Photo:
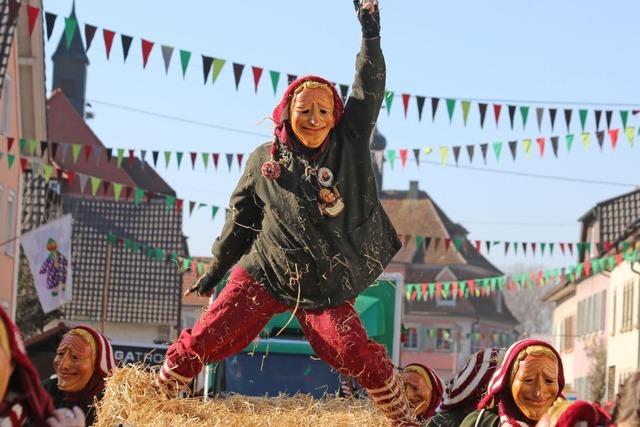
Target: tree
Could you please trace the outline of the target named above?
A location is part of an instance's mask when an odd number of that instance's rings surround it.
[[[585,341],[585,346],[586,354],[591,361],[592,362],[588,373],[587,378],[590,393],[589,400],[600,403],[605,396],[606,388],[606,370],[607,348],[603,339],[599,337],[593,337]]]
[[[517,329],[523,336],[542,335],[550,335],[552,330],[553,308],[553,304],[544,302],[543,297],[549,292],[550,286],[533,286],[513,291],[506,290],[504,293],[505,302],[512,313],[520,323]],[[526,266],[521,264],[517,264],[505,269],[508,275],[535,272],[542,270],[542,266]]]
[[[35,287],[33,278],[26,258],[21,249],[18,276],[17,302],[16,313],[16,322],[22,333],[25,337],[29,337],[38,333],[42,332],[46,324],[53,320],[61,318],[62,313],[58,310],[45,314],[39,301]]]

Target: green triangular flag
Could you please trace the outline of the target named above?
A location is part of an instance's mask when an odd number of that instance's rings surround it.
[[[497,163],[499,160],[500,155],[502,146],[502,142],[495,142],[491,145],[493,145],[493,148]]]
[[[183,258],[182,265],[182,269],[185,271],[189,270],[190,266],[190,259],[188,258]]]
[[[90,177],[91,182],[92,194],[94,197],[96,194],[98,189],[101,182],[101,179],[97,177],[92,177],[94,176]]]
[[[391,91],[387,91],[389,90],[385,91],[385,103],[388,115],[390,115],[390,112],[393,101],[394,93]]]
[[[551,242],[550,244],[549,242],[549,246],[550,256],[553,256],[553,251],[555,243]]]
[[[416,235],[415,238],[416,250],[420,250],[423,247],[424,243],[424,236],[422,236]]]
[[[47,165],[44,165],[44,169],[45,175],[44,173],[45,182],[48,182],[52,174],[53,170],[53,166],[49,164],[45,164]]]
[[[20,153],[23,154],[25,153],[26,144],[27,142],[25,138],[20,138],[19,143]]]
[[[626,128],[627,127],[627,123],[629,111],[627,110],[621,110],[620,113],[622,125],[622,128]]]
[[[12,169],[11,168],[15,160],[15,155],[9,154],[7,154],[7,157],[8,169]]]
[[[29,151],[31,156],[35,156],[36,150],[39,144],[39,142],[35,139],[29,139]]]
[[[191,52],[189,51],[184,50],[180,50],[180,58],[183,76],[183,80],[185,77],[186,72],[191,56]]]
[[[468,101],[461,101],[461,104],[463,112],[463,121],[465,127],[467,125],[467,121],[470,108],[470,102]]]
[[[78,162],[77,161],[79,154],[81,150],[81,145],[79,144],[73,144],[72,147],[72,155],[74,164]]]
[[[107,243],[111,245],[116,245],[117,243],[117,237],[114,235],[110,233],[107,236]]]
[[[613,270],[614,269],[616,265],[615,256],[609,256],[607,259],[608,268],[609,270]]]
[[[203,263],[198,262],[197,265],[197,271],[199,275],[200,275],[204,274],[204,267]]]
[[[544,256],[545,248],[546,248],[546,244],[545,242],[541,242],[540,245],[541,252],[541,256]]]
[[[74,35],[77,29],[78,24],[76,19],[72,17],[66,17],[65,20],[65,27],[64,31],[66,42],[66,46],[69,50]]]
[[[212,220],[214,219],[219,208],[216,206],[212,206],[212,211],[211,209],[212,216]]]
[[[453,244],[456,250],[459,252],[462,250],[463,239],[460,237],[454,237],[453,240]]]
[[[121,193],[122,188],[122,184],[118,183],[113,183],[114,193],[114,198],[117,202],[119,200]]]
[[[182,152],[176,152],[177,163],[177,167],[179,171],[179,169],[181,164],[182,158],[184,153]]]
[[[586,120],[587,118],[588,110],[584,109],[580,109],[579,112],[580,121],[581,125],[581,130],[584,132]]]
[[[429,283],[428,286],[428,293],[430,298],[433,299],[433,298],[435,294],[435,284],[433,283]]]
[[[274,95],[276,94],[279,81],[281,72],[277,71],[270,71],[270,76],[273,89],[274,93]]]
[[[455,109],[456,101],[455,99],[446,99],[446,103],[448,114],[449,119],[451,125],[452,119],[452,117]]]
[[[174,205],[175,205],[176,197],[171,195],[166,195],[165,198],[166,206],[166,210],[168,211],[172,209],[173,209]]]
[[[170,162],[172,152],[170,151],[164,151],[165,164],[165,168],[168,168],[168,166]]]
[[[134,203],[136,204],[140,204],[144,195],[144,190],[140,188],[135,188]]]
[[[530,139],[524,139],[523,142],[523,147],[525,152],[529,157],[531,148],[532,142],[532,140]]]
[[[410,301],[412,292],[413,290],[411,286],[412,285],[407,285],[406,288],[405,293],[405,297],[407,301]]]
[[[396,152],[395,149],[390,149],[388,150],[387,151],[387,159],[389,162],[391,169],[395,168],[394,167],[395,160],[396,156]]]
[[[215,83],[215,82],[219,75],[222,69],[226,62],[226,60],[221,59],[217,58],[214,58],[213,63],[213,67],[212,84]]]
[[[522,119],[523,125],[523,130],[526,126],[529,110],[529,106],[520,106],[520,111]]]
[[[124,154],[124,150],[123,148],[119,148],[118,150],[117,148],[117,167],[120,168],[121,168],[123,160]]]
[[[572,134],[567,134],[566,137],[566,141],[567,151],[570,152],[573,143],[574,137],[574,135]]]
[[[633,146],[635,138],[635,127],[626,127],[625,132],[626,132],[626,136],[631,146]]]
[[[590,133],[588,132],[583,132],[582,135],[582,139],[583,145],[585,149],[588,149],[590,144]]]
[[[202,151],[201,155],[204,166],[205,171],[206,171],[208,167],[209,157],[209,153],[203,152]]]

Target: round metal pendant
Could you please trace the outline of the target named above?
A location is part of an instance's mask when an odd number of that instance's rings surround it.
[[[318,170],[318,180],[320,184],[324,187],[328,188],[332,186],[334,181],[334,177],[333,174],[330,169],[326,168],[327,167],[323,167]]]

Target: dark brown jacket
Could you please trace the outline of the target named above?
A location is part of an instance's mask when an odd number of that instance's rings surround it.
[[[212,247],[213,260],[209,273],[218,280],[236,261],[279,300],[293,307],[299,301],[299,308],[318,309],[335,306],[353,298],[375,281],[401,246],[397,234],[380,204],[370,158],[369,141],[383,100],[385,88],[385,67],[379,39],[364,39],[356,61],[356,73],[351,95],[346,103],[344,116],[331,132],[325,149],[311,160],[303,149],[295,152],[290,162],[282,168],[281,176],[273,181],[261,176],[261,165],[270,158],[270,143],[261,145],[249,156],[244,173],[231,197],[229,214],[221,234]],[[335,218],[323,217],[319,210],[317,200],[319,186],[316,179],[304,180],[305,165],[310,164],[315,167],[327,167],[333,172],[334,180],[345,204],[343,212]]]

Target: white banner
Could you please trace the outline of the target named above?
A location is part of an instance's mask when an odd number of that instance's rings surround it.
[[[71,250],[71,240],[72,218],[69,214],[48,223],[36,229],[26,233],[20,237],[21,243],[27,257],[32,274],[34,278],[35,286],[40,302],[45,313],[51,312],[72,299],[72,273]]]

